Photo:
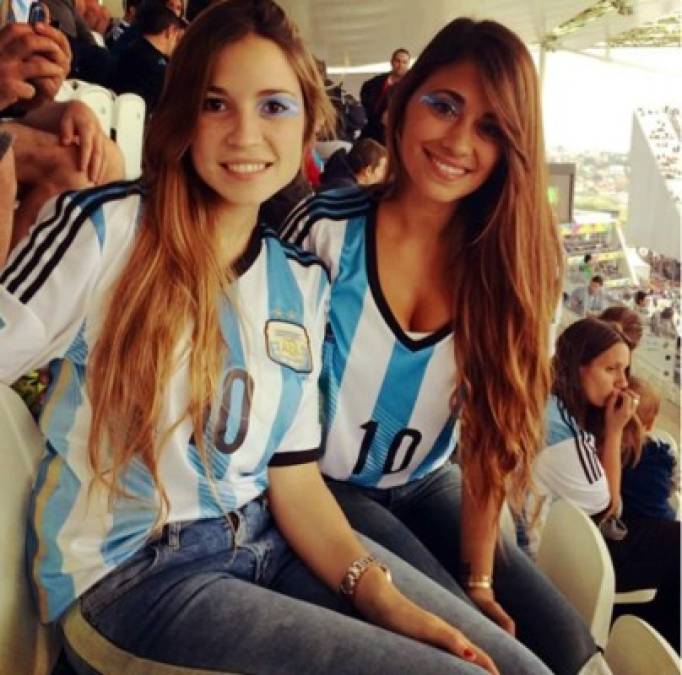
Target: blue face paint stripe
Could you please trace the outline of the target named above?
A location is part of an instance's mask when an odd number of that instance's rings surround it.
[[[384,466],[392,441],[400,431],[409,427],[409,423],[434,347],[429,347],[415,353],[396,340],[371,418],[378,424],[365,466],[360,474],[352,477],[353,482],[365,486],[372,486],[377,484],[384,474]]]

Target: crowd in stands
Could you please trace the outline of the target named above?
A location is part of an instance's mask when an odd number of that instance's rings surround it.
[[[532,563],[534,539],[552,502],[561,497],[585,509],[602,532],[615,566],[617,591],[657,587],[654,601],[626,609],[650,621],[679,653],[679,523],[668,499],[679,489],[678,460],[669,443],[655,434],[661,394],[631,372],[631,357],[649,320],[650,293],[632,288],[631,307],[613,306],[595,257],[586,253],[580,268],[581,284],[564,300],[581,317],[560,336],[550,365],[547,332],[560,290],[562,250],[543,190],[517,201],[506,182],[541,185],[545,161],[529,139],[541,137],[537,83],[531,57],[517,36],[495,22],[453,21],[434,38],[410,71],[410,52],[400,47],[390,55],[391,70],[364,82],[358,101],[315,64],[282,12],[268,0],[223,3],[126,0],[124,17],[115,21],[95,0],[46,0],[48,22],[5,22],[0,31],[0,217],[0,308],[10,307],[13,360],[0,355],[0,378],[15,385],[38,418],[46,399],[78,420],[78,434],[48,443],[49,461],[66,468],[78,453],[78,469],[98,490],[97,512],[71,528],[68,552],[49,524],[33,523],[59,573],[37,575],[45,621],[76,614],[82,629],[154,662],[176,653],[178,667],[254,672],[290,661],[291,672],[303,672],[308,657],[326,665],[331,644],[340,663],[361,664],[371,651],[376,672],[463,672],[501,671],[522,675],[608,675],[609,671],[582,619]],[[52,101],[65,78],[73,76],[145,99],[148,129],[145,191],[122,179],[121,155],[84,103]],[[283,169],[266,189],[244,177],[268,170],[269,157],[214,158],[229,124],[219,117],[230,104],[258,98],[253,124],[261,124]],[[39,231],[53,221],[73,230],[77,244],[40,279],[38,298],[14,297],[13,268],[41,248]],[[505,498],[515,508],[522,547],[498,545],[498,514]],[[64,673],[87,672],[89,655],[65,628]],[[101,524],[128,491],[141,503],[117,512],[128,535],[108,540]],[[475,129],[476,162],[463,168],[451,137],[461,139],[460,118]],[[99,567],[77,588],[61,566],[64,555]],[[157,530],[149,504],[170,506],[169,492],[185,516]],[[219,384],[205,372],[224,361],[227,374],[219,413],[205,407]],[[224,624],[237,630],[247,607],[260,631],[222,644]],[[504,137],[531,158],[523,169],[505,163],[498,145]],[[34,349],[16,342],[41,314],[45,343]],[[82,382],[56,396],[51,374],[76,369]],[[149,612],[163,650],[129,627]],[[271,557],[246,564],[225,552],[247,536],[245,548]],[[127,360],[131,348],[149,380],[140,391],[118,385],[139,377]],[[164,423],[171,464],[156,462],[156,431]],[[674,307],[664,307],[650,320],[653,333],[668,330]],[[260,438],[248,431],[251,404],[269,421]],[[106,467],[92,427],[112,441],[112,468]],[[147,576],[148,557],[162,560],[163,589]],[[523,278],[506,263],[527,253],[532,241],[539,255],[526,257]],[[58,483],[62,496],[87,503],[80,485]],[[514,116],[514,127],[495,119],[488,96]],[[292,615],[300,622],[290,645],[278,635]],[[73,301],[71,283],[94,293],[96,302]],[[253,346],[263,372],[247,373],[247,346]],[[193,128],[183,127],[185,96],[195,105]],[[85,367],[103,378],[102,390],[87,389]],[[211,70],[208,91],[200,90],[195,67]],[[679,281],[679,261],[662,261],[660,269]],[[117,275],[94,278],[100,255]],[[326,454],[319,456],[320,410],[324,408]],[[82,526],[105,557],[79,544]],[[110,307],[112,289],[124,299],[121,320]],[[241,390],[245,393],[236,425],[228,411]],[[173,349],[187,346],[176,382]],[[210,309],[229,285],[232,293],[218,313]],[[223,582],[227,573],[233,584],[193,585],[200,576]],[[271,90],[269,64],[287,86]],[[128,475],[129,442],[141,458]],[[180,425],[168,417],[183,406],[189,411]],[[322,368],[326,396],[317,400],[317,378]],[[265,325],[240,329],[241,314]],[[127,585],[138,576],[150,597]],[[124,494],[106,492],[123,476]],[[514,224],[521,230],[514,244],[505,235]],[[319,458],[326,481],[308,467]],[[129,415],[140,433],[119,426]],[[319,630],[320,645],[309,639],[306,628]],[[218,231],[218,223],[234,232],[234,242]],[[652,142],[670,141],[657,126]],[[62,321],[58,301],[74,315]],[[148,600],[156,591],[171,604]],[[424,436],[431,450],[415,452]],[[474,452],[479,435],[486,452]],[[87,217],[96,227],[78,229]]]
[[[681,153],[682,138],[679,120],[680,113],[679,108],[671,106],[665,106],[659,109],[638,108],[637,113],[644,132],[647,137],[666,183],[676,203],[682,203],[682,174]]]

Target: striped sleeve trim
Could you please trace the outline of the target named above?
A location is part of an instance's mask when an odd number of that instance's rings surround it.
[[[295,245],[281,240],[275,231],[269,229],[264,231],[263,236],[275,239],[278,243],[287,259],[294,261],[305,267],[318,265],[323,271],[328,281],[332,280],[330,271],[325,262],[312,252],[306,251]]]
[[[580,464],[588,483],[592,484],[598,481],[601,477],[602,471],[596,457],[596,449],[594,445],[594,439],[593,435],[577,427],[564,405],[559,401],[558,410],[562,420],[567,427],[571,432]]]
[[[55,212],[52,217],[35,227],[30,237],[17,256],[0,276],[0,283],[23,303],[27,304],[39,290],[59,263],[77,235],[83,224],[94,212],[107,202],[123,198],[140,191],[139,187],[129,182],[106,185],[106,191],[99,187],[77,192],[68,192],[59,196],[55,205]],[[73,213],[81,207],[81,211],[72,221]]]
[[[310,449],[310,450],[283,452],[278,452],[271,457],[268,466],[272,467],[283,466],[290,466],[315,462],[322,456],[322,452],[321,448]]]
[[[308,235],[313,225],[318,221],[325,218],[333,220],[346,220],[365,213],[371,201],[371,195],[368,191],[355,188],[342,188],[342,189],[319,193],[306,199],[293,209],[285,221],[282,231],[281,238],[300,246]]]

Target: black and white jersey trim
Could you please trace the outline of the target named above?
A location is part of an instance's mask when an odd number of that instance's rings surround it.
[[[313,225],[319,220],[326,218],[333,220],[346,220],[356,216],[364,214],[371,199],[371,195],[368,191],[352,187],[318,193],[308,198],[292,210],[286,219],[281,231],[281,238],[300,246],[308,235]]]
[[[589,484],[597,483],[602,475],[602,470],[596,456],[596,448],[594,444],[594,436],[578,427],[563,403],[558,401],[558,410],[562,420],[571,432],[573,436],[576,450],[583,472]]]
[[[53,270],[57,267],[85,221],[98,209],[107,202],[123,198],[141,190],[137,184],[125,181],[78,192],[68,192],[58,196],[54,216],[35,227],[28,240],[16,257],[0,276],[0,284],[5,285],[7,291],[15,295],[19,295],[19,300],[24,304],[28,303],[45,282]],[[87,206],[71,221],[74,210],[80,208],[84,200]],[[65,202],[68,197],[75,197],[65,206]],[[87,201],[93,194],[102,194]],[[41,244],[37,242],[42,238]]]

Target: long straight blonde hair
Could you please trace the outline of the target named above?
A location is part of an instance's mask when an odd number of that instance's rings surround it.
[[[181,40],[168,67],[164,88],[145,141],[143,176],[146,189],[142,220],[129,258],[112,291],[111,302],[88,366],[88,391],[93,411],[89,440],[89,457],[96,479],[104,482],[114,496],[126,494],[119,484],[122,470],[134,458],[139,458],[149,470],[160,495],[159,522],[163,521],[169,510],[169,499],[159,478],[158,454],[164,435],[173,429],[157,429],[169,380],[178,363],[178,348],[189,335],[189,406],[180,420],[189,416],[204,465],[209,466],[203,441],[206,407],[215,397],[221,377],[226,349],[219,325],[219,296],[228,290],[235,273],[220,266],[218,256],[218,229],[214,212],[219,198],[198,177],[192,165],[189,150],[216,57],[224,47],[252,34],[271,40],[282,49],[300,81],[304,101],[305,121],[302,147],[312,141],[316,127],[333,115],[317,70],[295,27],[272,0],[226,0],[207,9],[193,22]]]
[[[550,387],[549,330],[560,295],[563,266],[561,243],[548,199],[538,83],[534,65],[526,47],[516,35],[498,23],[459,18],[447,25],[433,38],[398,85],[390,103],[387,139],[389,155],[388,196],[399,194],[407,179],[399,148],[407,103],[425,80],[442,67],[466,61],[478,66],[486,95],[500,126],[502,158],[485,184],[461,201],[447,231],[449,282],[453,294],[452,319],[458,380],[453,386],[452,407],[459,391],[463,397],[460,459],[466,486],[480,502],[507,498],[518,508],[530,483],[531,465],[543,438],[543,413]]]

